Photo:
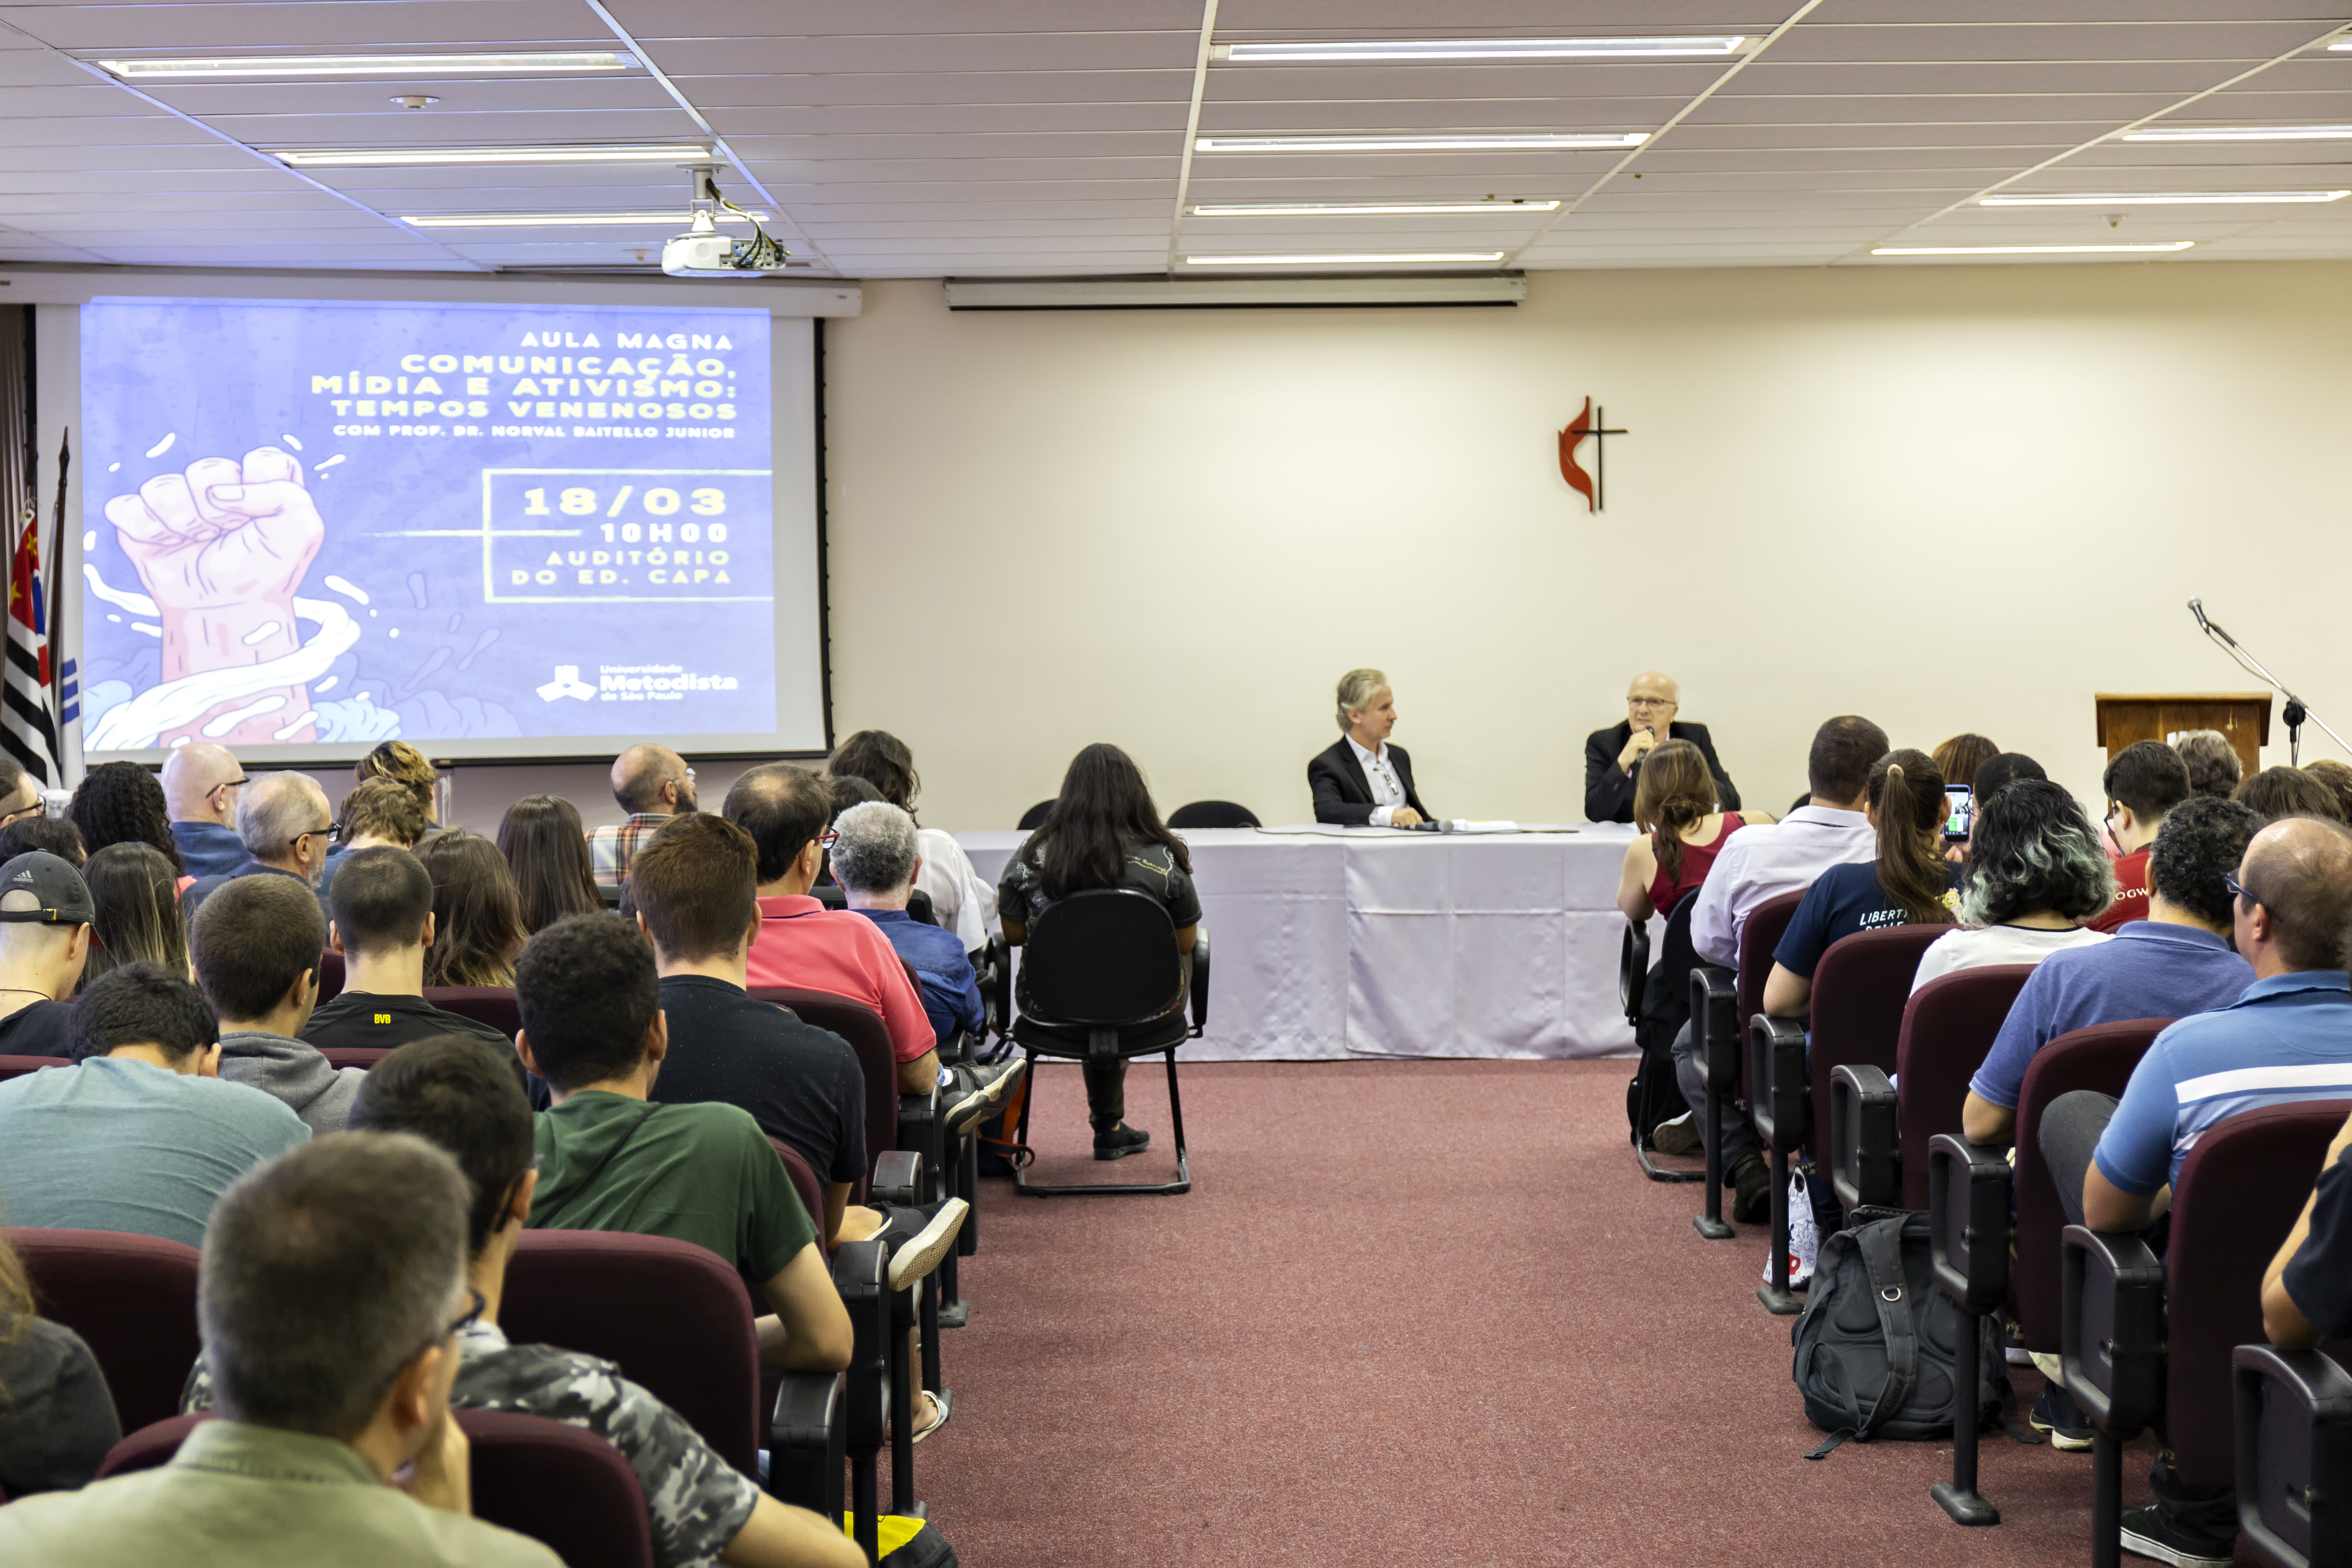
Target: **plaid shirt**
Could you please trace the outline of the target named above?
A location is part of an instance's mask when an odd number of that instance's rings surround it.
[[[617,888],[625,884],[634,856],[642,839],[656,832],[672,819],[668,815],[655,813],[635,813],[616,826],[600,826],[585,834],[596,880],[602,888]]]

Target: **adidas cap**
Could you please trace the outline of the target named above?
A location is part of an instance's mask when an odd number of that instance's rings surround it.
[[[83,879],[72,866],[59,857],[42,851],[31,851],[16,857],[0,867],[0,922],[66,925],[93,923],[95,907]],[[26,905],[26,894],[38,901]]]

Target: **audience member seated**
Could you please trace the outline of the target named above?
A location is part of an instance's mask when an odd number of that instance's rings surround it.
[[[2314,1349],[2321,1340],[2352,1337],[2352,1164],[2345,1157],[2352,1143],[2352,1118],[2348,1118],[2328,1148],[2310,1199],[2266,1270],[2262,1295],[2265,1337],[2273,1344],[2290,1350]]]
[[[2021,777],[1983,797],[1972,825],[1971,851],[1959,888],[1959,929],[1938,939],[1923,953],[1911,987],[1914,993],[1938,977],[1972,967],[1998,964],[2033,964],[2065,948],[2107,942],[2110,936],[2081,924],[2107,907],[2114,896],[2114,871],[2084,812],[2068,791],[2044,779]]]
[[[1097,742],[1082,750],[1071,763],[1050,813],[1011,858],[1000,880],[999,907],[1004,937],[1014,947],[1024,943],[1028,928],[1056,900],[1093,889],[1126,888],[1141,891],[1161,902],[1171,918],[1184,981],[1165,1011],[1173,1013],[1184,1006],[1202,912],[1183,841],[1164,826],[1139,768],[1118,747]],[[1082,1062],[1097,1160],[1118,1160],[1149,1145],[1150,1133],[1125,1124],[1123,1086],[1127,1062],[1118,1058],[1108,1063]],[[1017,977],[1022,1010],[1030,1011],[1024,970]]]
[[[2268,822],[2292,816],[2306,816],[2339,822],[2344,819],[2333,788],[2307,772],[2294,767],[2275,766],[2264,769],[2242,782],[2231,797],[2252,807]]]
[[[220,1079],[219,1030],[211,1006],[185,977],[152,964],[131,963],[93,982],[73,1010],[72,1068],[50,1068],[0,1082],[0,1210],[13,1226],[140,1233],[200,1247],[213,1204],[247,1169],[308,1140],[311,1131],[289,1108],[257,1089]]]
[[[333,880],[343,861],[354,851],[383,846],[412,850],[432,829],[429,818],[412,788],[383,777],[356,784],[343,799],[335,848],[329,855],[322,868],[320,884],[320,897],[331,905]]]
[[[173,837],[178,845],[186,872],[200,877],[234,873],[250,857],[236,830],[240,785],[247,782],[241,764],[226,747],[205,742],[194,742],[169,751],[160,773]]]
[[[101,975],[131,963],[151,963],[184,978],[191,974],[184,921],[177,901],[178,874],[173,862],[153,846],[140,841],[113,844],[91,856],[80,870],[93,905],[91,944],[82,980],[85,988]]]
[[[542,794],[523,797],[509,808],[499,823],[496,842],[515,884],[519,915],[526,933],[533,933],[571,914],[603,912],[605,907],[589,855],[580,815],[571,802],[558,795]]]
[[[425,957],[424,983],[431,986],[512,987],[515,960],[530,933],[524,929],[515,882],[505,859],[492,841],[459,827],[435,836],[419,846],[416,857],[429,875],[434,888],[435,934]]]
[[[69,1327],[40,1317],[25,1268],[0,1230],[0,1499],[16,1500],[41,1492],[75,1490],[88,1483],[121,1435],[118,1415],[103,1373],[89,1348]]]
[[[457,1339],[480,1304],[466,1284],[467,1183],[448,1156],[415,1137],[370,1133],[331,1138],[293,1150],[243,1177],[218,1203],[205,1247],[198,1288],[204,1357],[222,1418],[196,1426],[170,1464],[0,1508],[0,1562],[76,1568],[148,1563],[179,1568],[316,1568],[317,1564],[435,1564],[482,1568],[557,1568],[545,1546],[470,1518],[467,1439],[447,1413],[447,1393],[460,1356]],[[414,1465],[404,1488],[394,1476]]]
[[[1976,771],[1985,763],[2000,753],[2000,748],[1988,737],[1975,732],[1963,732],[1951,737],[1932,750],[1930,755],[1939,775],[1947,781],[1948,787],[1959,787],[1972,783]]]
[[[656,744],[642,743],[626,748],[616,759],[610,773],[613,795],[629,815],[621,825],[597,827],[585,836],[599,889],[617,889],[626,884],[632,858],[640,842],[675,816],[697,811],[695,772],[676,752]]]
[[[192,922],[201,908],[219,889],[236,880],[260,877],[268,879],[290,879],[311,889],[317,904],[316,889],[334,836],[334,822],[325,793],[315,780],[299,773],[277,773],[247,783],[237,807],[237,830],[249,858],[233,872],[203,876],[182,894],[182,908]]]
[[[1616,902],[1628,920],[1638,922],[1670,912],[1684,898],[1701,886],[1722,847],[1747,824],[1738,812],[1721,810],[1715,781],[1704,754],[1691,742],[1670,739],[1648,753],[1641,768],[1631,810],[1641,835],[1628,845],[1622,866]]]
[[[2304,771],[2325,784],[2336,797],[2339,817],[2352,825],[2352,765],[2332,758],[2319,760],[2304,767]]]
[[[865,778],[887,801],[917,820],[921,867],[915,886],[929,899],[938,925],[952,932],[967,952],[983,948],[997,920],[997,890],[980,876],[954,837],[943,829],[920,827],[915,806],[921,786],[908,746],[888,731],[866,729],[851,735],[838,746],[827,766],[831,775]]]
[[[341,1131],[364,1073],[357,1068],[338,1069],[300,1037],[317,1004],[319,959],[327,939],[327,926],[307,885],[288,878],[260,875],[227,881],[190,922],[190,949],[198,983],[219,1016],[222,1050],[220,1076],[263,1090],[289,1105],[317,1134]]]
[[[2116,888],[2115,901],[2087,922],[2093,929],[2113,932],[2125,924],[2147,918],[2147,871],[2149,849],[2166,815],[2191,795],[2187,770],[2175,751],[2159,741],[2142,741],[2126,747],[2109,763],[2102,778],[2108,808],[2103,826],[2116,855],[2112,864]]]
[[[1681,741],[1696,748],[1709,776],[1713,795],[1725,810],[1737,812],[1742,805],[1738,790],[1716,754],[1706,725],[1678,721],[1678,686],[1662,672],[1647,671],[1634,677],[1628,687],[1626,720],[1590,734],[1585,748],[1584,810],[1589,821],[1628,823],[1637,822],[1639,784],[1651,751],[1672,741]]]
[[[87,854],[78,829],[65,818],[37,816],[19,817],[0,830],[0,862],[24,853],[37,851],[54,855],[78,870],[86,863]]]
[[[524,1073],[512,1042],[495,1026],[436,1007],[422,995],[426,955],[435,935],[435,883],[416,857],[404,849],[377,845],[352,852],[332,887],[329,946],[344,958],[344,985],[339,995],[317,1006],[300,1031],[303,1040],[321,1050],[333,1047],[394,1048],[414,1041],[452,1035],[474,1039],[505,1060],[520,1084]]]
[[[842,815],[856,805],[882,801],[879,790],[867,781],[856,775],[834,773],[824,775],[829,799],[829,819],[836,823]],[[828,846],[821,862],[816,885],[838,888],[832,868],[830,844],[833,836],[829,833],[824,837]]]
[[[924,1094],[941,1079],[934,1034],[915,985],[886,935],[871,921],[845,910],[830,910],[808,893],[821,862],[830,814],[830,792],[824,778],[791,764],[772,763],[749,770],[735,782],[723,805],[724,816],[750,834],[757,851],[756,873],[761,930],[748,956],[748,984],[800,988],[847,997],[877,1011],[890,1036],[902,1091]]]
[[[539,1180],[527,1222],[532,1228],[610,1230],[660,1235],[702,1246],[747,1273],[774,1313],[757,1320],[761,1359],[771,1366],[799,1370],[841,1370],[852,1355],[852,1327],[831,1278],[815,1230],[774,1147],[751,1116],[732,1104],[653,1104],[649,1096],[669,1047],[653,949],[638,931],[611,914],[572,916],[531,938],[518,966],[518,999],[523,1027],[518,1041],[526,1063],[552,1085],[554,1107],[533,1119]]]
[[[73,1012],[64,1001],[80,982],[90,950],[94,912],[86,884],[70,864],[44,851],[14,855],[0,868],[0,1055],[67,1056]]]
[[[173,830],[164,794],[152,773],[143,766],[127,762],[104,763],[87,771],[64,814],[79,834],[86,856],[95,855],[111,845],[129,842],[148,844],[165,856],[172,864],[175,879],[187,872]]]
[[[46,811],[40,784],[12,759],[0,754],[0,829],[4,829],[22,820],[39,816]]]
[[[2221,731],[2209,730],[2183,732],[2171,742],[2190,774],[2192,792],[2200,795],[2231,797],[2242,777],[2242,763],[2233,745]]]
[[[1889,750],[1884,730],[1866,719],[1848,714],[1827,721],[1818,730],[1808,751],[1809,795],[1776,824],[1748,828],[1732,837],[1718,852],[1692,912],[1692,940],[1701,961],[1734,968],[1738,963],[1740,932],[1753,910],[1774,897],[1804,889],[1832,866],[1875,861],[1878,837],[1864,809],[1871,768]],[[1737,1193],[1733,1217],[1745,1223],[1762,1217],[1769,1202],[1770,1177],[1746,1118],[1734,1113],[1725,1117],[1721,1170]],[[1679,1085],[1697,1121],[1704,1121],[1705,1069],[1696,1048],[1693,1026],[1687,1022],[1671,1045]]]
[[[2352,1091],[2352,980],[2344,970],[2345,941],[2352,917],[2352,831],[2331,820],[2294,817],[2272,823],[2253,836],[2232,883],[2234,943],[2257,977],[2233,1005],[2175,1022],[2158,1037],[2135,1068],[2120,1101],[2087,1089],[2063,1094],[2043,1112],[2040,1144],[2070,1220],[2098,1231],[2141,1232],[2166,1213],[2182,1161],[2204,1131],[2225,1118],[2272,1105],[2344,1098]],[[2176,1563],[2228,1563],[2237,1530],[2235,1493],[2193,1494],[2174,1478],[2162,1456],[2151,1475],[2156,1506],[2124,1510],[2125,1550]],[[2161,1228],[2147,1238],[2161,1249]]]
[[[1864,809],[1876,834],[1876,858],[1829,867],[1808,888],[1776,951],[1762,994],[1765,1012],[1782,1018],[1809,1016],[1812,975],[1828,947],[1845,936],[1906,924],[1950,925],[1954,918],[1947,899],[1959,870],[1942,858],[1941,826],[1946,815],[1945,784],[1931,757],[1915,749],[1889,752],[1871,765]]]
[[[393,784],[406,790],[425,819],[428,829],[436,819],[438,772],[418,748],[404,741],[388,740],[379,743],[354,765],[355,787],[378,781]]]
[[[1414,788],[1409,754],[1386,741],[1397,721],[1391,688],[1382,671],[1368,668],[1351,670],[1341,678],[1337,687],[1337,718],[1343,738],[1308,763],[1307,778],[1317,822],[1339,825],[1407,827],[1432,819]]]
[[[876,923],[919,977],[923,1005],[935,1035],[943,1040],[959,1032],[976,1037],[984,1027],[985,1013],[974,970],[962,942],[950,931],[913,919],[907,908],[924,865],[914,819],[895,805],[878,801],[852,807],[836,818],[830,860],[851,910]]]
[[[443,1037],[407,1045],[373,1069],[352,1112],[352,1131],[413,1134],[447,1153],[466,1174],[471,1198],[466,1284],[483,1302],[479,1312],[457,1332],[459,1364],[448,1395],[452,1407],[507,1411],[560,1420],[594,1434],[618,1450],[635,1472],[646,1504],[656,1568],[684,1568],[716,1562],[738,1568],[858,1567],[863,1558],[836,1525],[772,1499],[715,1453],[688,1422],[608,1362],[544,1344],[511,1345],[498,1325],[504,1278],[527,1219],[535,1189],[532,1111],[497,1058],[469,1040]],[[210,1377],[200,1363],[183,1402],[185,1411],[209,1410],[212,1403]]]

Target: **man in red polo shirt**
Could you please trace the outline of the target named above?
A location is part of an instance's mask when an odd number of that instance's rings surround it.
[[[872,1008],[881,1016],[892,1040],[901,1091],[920,1094],[940,1083],[946,1091],[945,1121],[952,1131],[988,1113],[1025,1068],[1024,1058],[992,1067],[963,1065],[943,1075],[937,1053],[937,1040],[919,995],[895,948],[876,923],[855,912],[832,910],[808,894],[822,863],[822,838],[832,814],[830,787],[813,772],[775,763],[750,770],[738,779],[724,800],[723,816],[749,832],[758,849],[760,932],[748,954],[749,986],[787,986],[845,996]]]
[[[2188,769],[2173,748],[2158,741],[2142,741],[2126,747],[2109,762],[2102,784],[2109,805],[2106,827],[2121,855],[2114,865],[2117,891],[2113,904],[2087,923],[2094,930],[2107,931],[2148,916],[2147,868],[2150,850],[2164,816],[2191,794]]]

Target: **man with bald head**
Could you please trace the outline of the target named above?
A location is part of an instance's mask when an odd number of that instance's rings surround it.
[[[2202,1133],[2227,1118],[2268,1106],[2352,1097],[2352,977],[2346,973],[2346,940],[2352,931],[2352,832],[2335,821],[2292,816],[2273,823],[2251,838],[2231,886],[2235,949],[2252,965],[2255,980],[2231,1006],[2180,1019],[2160,1033],[2134,1070],[2120,1101],[2092,1091],[2073,1091],[2052,1101],[2041,1123],[2040,1144],[2070,1220],[2100,1231],[2140,1231],[2168,1211],[2181,1163]],[[2237,1530],[2234,1494],[2202,1495],[2183,1487],[2161,1456],[2152,1475],[2156,1506],[2124,1510],[2124,1549],[2170,1563],[2228,1563]],[[2161,1250],[2163,1232],[2147,1237]]]
[[[241,765],[227,748],[209,742],[192,742],[170,751],[162,768],[162,780],[174,837],[189,873],[199,878],[234,873],[249,857],[235,828],[240,786],[246,782]]]
[[[1715,752],[1706,725],[1677,721],[1678,687],[1671,678],[1657,671],[1646,671],[1634,677],[1628,687],[1627,720],[1588,737],[1585,759],[1585,809],[1589,821],[1631,823],[1642,759],[1657,744],[1670,738],[1689,741],[1702,752],[1713,775],[1722,810],[1738,810],[1741,803],[1736,788]]]
[[[218,887],[246,876],[274,875],[300,879],[316,895],[326,857],[332,847],[333,817],[323,788],[309,775],[291,772],[266,774],[244,785],[237,806],[237,835],[247,858],[231,871],[201,878],[182,895],[181,905],[187,919],[193,921],[199,908]]]
[[[615,759],[611,774],[611,787],[615,799],[631,815],[620,825],[596,827],[586,834],[596,879],[601,888],[615,890],[626,883],[632,859],[640,842],[675,817],[698,810],[694,771],[677,752],[656,744],[641,743],[627,748]]]

